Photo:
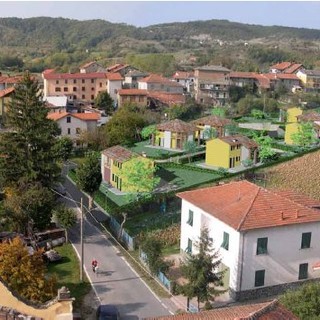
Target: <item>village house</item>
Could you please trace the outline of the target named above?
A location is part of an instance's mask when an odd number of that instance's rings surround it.
[[[186,93],[190,93],[193,92],[194,88],[194,72],[182,71],[176,71],[172,77],[172,80],[175,81],[180,84],[183,85],[185,94]]]
[[[193,124],[184,122],[184,121],[177,119],[156,125],[156,133],[152,135],[151,141],[153,146],[156,146],[169,149],[174,149],[183,150],[184,144],[188,141],[196,141],[196,137],[199,136],[199,128]],[[198,143],[199,145],[199,138]]]
[[[126,165],[129,165],[131,158],[139,158],[139,161],[146,162],[151,166],[154,166],[154,162],[151,160],[138,154],[131,151],[130,150],[119,145],[117,145],[104,150],[101,154],[101,167],[102,181],[121,191],[126,192],[131,192],[130,188],[126,188],[121,177],[119,175],[119,170],[126,168]]]
[[[291,90],[296,87],[300,87],[301,83],[301,82],[297,75],[293,74],[279,73],[267,73],[262,75],[267,78],[270,82],[270,89],[273,91],[277,89],[282,86],[283,87],[289,91],[293,91]]]
[[[130,103],[135,104],[141,106],[147,106],[147,90],[137,89],[119,89],[117,93],[117,97],[118,107],[122,106],[126,103]]]
[[[137,70],[130,70],[129,72],[125,74],[123,84],[123,88],[126,89],[133,89],[133,88],[137,89],[138,87],[138,80],[142,79],[148,76],[150,74]]]
[[[230,78],[230,85],[232,85],[243,88],[245,87],[251,90],[252,93],[258,85],[258,79],[257,81],[258,74],[254,72],[230,72],[229,76]]]
[[[258,153],[258,144],[254,141],[245,136],[241,135],[232,135],[230,136],[226,136],[220,137],[210,140],[206,142],[206,151],[205,164],[209,166],[219,167],[227,169],[231,169],[240,166],[244,161],[251,160],[254,164],[257,163]]]
[[[224,67],[211,65],[213,66],[205,66],[196,68],[194,75],[195,79],[194,90],[195,94],[195,98],[198,103],[214,105],[224,105],[229,98],[230,77],[229,79],[230,70]]]
[[[102,73],[100,72],[105,73],[107,72],[106,68],[105,68],[95,61],[91,61],[91,62],[86,63],[80,67],[80,73],[98,73],[96,72]]]
[[[320,92],[320,69],[313,70],[309,70],[303,69],[297,72],[297,76],[301,81],[305,91],[308,92]]]
[[[100,113],[72,113],[64,112],[60,113],[56,112],[57,113],[52,113],[48,114],[48,118],[52,120],[57,122],[58,125],[61,130],[61,136],[67,136],[71,138],[74,142],[76,146],[79,146],[81,133],[88,131],[88,132],[92,132],[97,129],[98,120],[100,120]]]
[[[298,63],[290,62],[279,62],[281,63],[277,63],[271,66],[270,67],[269,72],[272,73],[279,73],[292,74],[296,74],[299,70],[303,69],[303,65]]]
[[[156,74],[152,74],[148,76],[139,80],[138,81],[138,88],[141,89],[151,91],[159,91],[171,93],[178,93],[182,94],[183,92],[183,85],[182,85],[178,83]]]
[[[175,105],[181,105],[185,104],[186,100],[186,98],[184,94],[178,93],[171,93],[159,91],[148,91],[148,106],[152,109],[169,107]]]
[[[317,270],[319,266],[320,234],[320,202],[290,191],[270,191],[244,180],[232,182],[222,185],[183,192],[176,195],[182,199],[181,212],[181,237],[180,248],[181,252],[196,253],[197,248],[193,244],[199,239],[202,229],[207,227],[216,249],[219,249],[219,255],[222,263],[221,270],[226,270],[229,279],[225,286],[229,288],[230,297],[235,300],[255,299],[277,294],[285,290],[299,286],[305,281],[319,278],[320,274]]]

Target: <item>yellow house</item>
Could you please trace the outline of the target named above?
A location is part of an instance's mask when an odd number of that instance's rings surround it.
[[[241,161],[252,159],[255,164],[257,162],[257,158],[258,144],[254,141],[250,139],[245,136],[239,135],[235,135],[231,136],[227,136],[221,137],[207,141],[206,146],[206,154],[205,163],[210,166],[221,167],[227,169],[233,168],[241,165]]]
[[[225,135],[225,126],[232,123],[233,122],[229,119],[223,118],[215,115],[212,115],[205,117],[192,121],[193,124],[197,126],[200,130],[200,139],[204,139],[203,133],[206,128],[213,128],[217,133],[217,137],[221,137]]]
[[[103,181],[111,185],[121,191],[128,192],[133,191],[129,189],[131,188],[126,188],[123,183],[122,178],[119,177],[119,173],[120,169],[125,169],[129,164],[131,159],[135,158],[139,158],[139,161],[146,162],[151,166],[154,166],[154,161],[151,160],[129,150],[119,145],[108,148],[102,152],[101,163],[101,169],[102,177]]]
[[[178,119],[176,119],[158,125],[156,126],[157,132],[152,135],[152,145],[169,149],[176,149],[183,150],[183,147],[186,141],[195,141],[199,135],[200,129],[193,124],[182,121]],[[198,145],[200,141],[198,138]]]

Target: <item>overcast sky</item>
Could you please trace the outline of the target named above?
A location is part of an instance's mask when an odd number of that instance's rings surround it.
[[[314,1],[201,1],[101,1],[0,1],[0,17],[18,17],[23,18],[43,16],[57,17],[61,17],[80,20],[101,19],[109,21],[129,24],[137,26],[145,26],[162,23],[173,22],[182,22],[198,20],[225,19],[231,21],[251,24],[270,25],[276,25],[320,29],[320,1]]]

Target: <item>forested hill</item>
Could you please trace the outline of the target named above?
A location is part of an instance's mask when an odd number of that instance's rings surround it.
[[[169,62],[173,69],[178,65],[185,64],[191,56],[197,56],[196,64],[217,63],[239,70],[254,70],[275,61],[287,59],[299,61],[311,67],[319,64],[320,30],[288,27],[251,25],[231,22],[224,20],[197,21],[181,23],[172,23],[153,25],[143,28],[100,20],[89,20],[83,21],[61,18],[39,17],[26,19],[16,18],[0,18],[0,69],[11,68],[29,68],[34,71],[49,67],[73,68],[81,63],[95,59],[106,65],[115,61],[119,62],[119,58],[124,60],[133,55],[150,54],[171,54],[175,59]],[[135,60],[131,59],[130,64]]]

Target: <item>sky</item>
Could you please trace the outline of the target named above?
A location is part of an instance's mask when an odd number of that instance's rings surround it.
[[[79,20],[101,19],[116,23],[124,23],[140,27],[156,24],[175,22],[183,22],[199,20],[224,19],[235,22],[268,26],[272,25],[320,29],[320,21],[319,17],[320,9],[320,1],[89,1],[0,1],[0,17],[15,17],[24,18],[44,16],[55,17],[61,17]]]

